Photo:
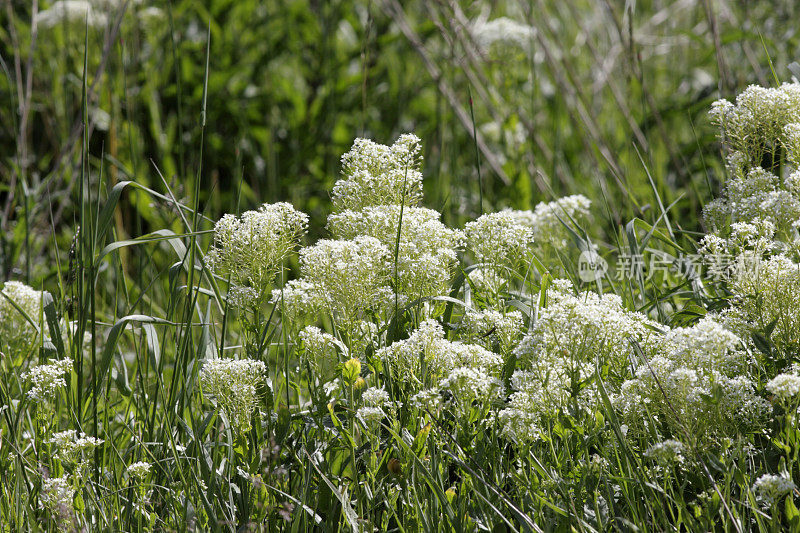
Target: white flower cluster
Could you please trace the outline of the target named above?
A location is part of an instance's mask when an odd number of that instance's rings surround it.
[[[668,439],[650,446],[644,453],[645,457],[651,458],[662,465],[677,464],[683,463],[685,458],[683,454],[685,449],[684,445],[680,442],[672,439]]]
[[[765,387],[767,391],[774,395],[780,400],[785,402],[795,397],[800,391],[800,376],[793,374],[779,374],[769,381]]]
[[[140,481],[144,480],[150,472],[152,466],[150,463],[143,461],[133,463],[127,467],[127,471],[130,476]]]
[[[800,264],[783,255],[778,255],[761,261],[754,265],[736,269],[730,287],[735,305],[727,313],[745,327],[745,331],[756,331],[765,324],[775,324],[770,337],[777,348],[789,354],[796,353],[800,346],[800,315],[797,311],[800,307]]]
[[[720,127],[721,139],[730,151],[727,163],[729,175],[721,197],[708,205],[703,214],[711,233],[703,239],[700,252],[713,261],[714,256],[727,258],[727,264],[717,272],[726,283],[731,306],[718,314],[718,321],[741,338],[756,358],[755,363],[767,370],[766,391],[784,404],[792,400],[800,390],[800,379],[790,373],[774,374],[782,370],[780,361],[793,358],[800,347],[800,272],[800,183],[800,84],[792,83],[773,88],[750,86],[738,96],[735,103],[719,101],[712,106],[711,117]],[[720,393],[718,381],[724,385],[726,379],[739,381],[739,404],[752,415],[765,410],[764,401],[752,398],[753,380],[745,373],[735,376],[721,366],[716,372],[724,376],[720,381],[710,376],[699,377],[698,386],[703,390],[713,383],[715,395],[728,395],[724,390]],[[772,354],[765,357],[760,352]]]
[[[741,222],[730,224],[729,236],[724,238],[715,233],[708,234],[701,241],[699,252],[705,256],[709,263],[713,263],[715,257],[727,257],[736,258],[736,265],[732,268],[728,265],[720,265],[728,269],[718,273],[722,276],[727,277],[738,268],[746,268],[747,261],[760,260],[764,255],[779,250],[777,244],[774,239],[775,235],[775,225],[768,220],[758,219],[751,223]]]
[[[477,261],[488,264],[495,269],[505,267],[512,269],[530,257],[534,239],[534,230],[524,224],[513,211],[502,211],[482,215],[476,220],[466,224],[465,229],[467,247],[474,255]]]
[[[65,374],[68,374],[72,370],[73,364],[72,359],[64,359],[60,360],[53,360],[48,364],[34,366],[21,377],[32,385],[27,394],[28,398],[39,403],[48,403],[53,401],[60,390],[66,386]]]
[[[390,396],[385,390],[374,387],[370,387],[362,393],[361,399],[365,405],[357,409],[357,414],[369,427],[375,428],[386,415],[383,409],[386,406],[391,407]]]
[[[351,239],[363,235],[377,238],[391,253],[391,275],[394,276],[394,252],[397,248],[397,292],[413,298],[438,295],[444,293],[451,278],[453,269],[457,262],[457,250],[463,246],[464,237],[461,231],[449,229],[440,220],[440,213],[430,209],[418,207],[404,207],[401,214],[401,205],[381,205],[367,207],[360,211],[346,210],[328,216],[328,228],[335,237],[342,239]],[[398,243],[398,226],[400,231]]]
[[[433,414],[437,413],[442,405],[442,398],[441,391],[437,388],[428,388],[418,392],[411,397],[410,404],[414,407],[421,410],[429,412]]]
[[[40,319],[42,293],[22,283],[15,281],[6,281],[0,291],[0,351],[10,356],[21,355],[27,355],[38,341],[36,328],[25,318],[11,302],[15,303],[19,308],[23,310],[34,323],[38,323]]]
[[[392,292],[389,286],[388,260],[390,256],[389,250],[376,238],[365,236],[359,236],[351,240],[320,240],[313,246],[302,249],[300,253],[300,263],[301,279],[310,284],[309,293],[315,303],[315,308],[326,310],[341,328],[351,330],[372,312],[378,311],[389,302]]]
[[[351,150],[342,157],[344,179],[338,181],[334,186],[332,196],[335,210],[328,218],[328,229],[335,238],[352,240],[360,236],[375,237],[389,252],[387,269],[393,290],[408,301],[422,297],[440,295],[446,291],[457,261],[457,251],[465,244],[462,231],[447,228],[440,220],[440,212],[417,206],[422,197],[422,175],[420,171],[420,140],[412,134],[404,134],[390,147],[362,139],[357,139]]]
[[[800,218],[800,196],[795,189],[794,174],[782,181],[778,176],[758,166],[752,168],[745,173],[734,174],[727,182],[723,193],[723,198],[710,202],[704,210],[704,217],[711,230],[724,232],[727,225],[740,222],[759,223],[763,220],[770,222],[774,227],[777,235],[781,238],[786,239],[792,236],[796,223]]]
[[[786,475],[782,475],[764,474],[757,479],[753,485],[752,490],[758,500],[760,500],[764,507],[770,507],[777,502],[784,496],[793,491],[796,487],[795,483]]]
[[[317,298],[313,283],[303,279],[294,279],[288,281],[282,288],[272,290],[271,304],[282,305],[282,311],[284,314],[284,320],[293,323],[300,317],[306,315],[314,315],[321,311],[319,307],[320,303]]]
[[[214,245],[207,255],[209,266],[221,277],[230,277],[232,288],[231,303],[241,307],[256,306],[282,268],[284,260],[296,247],[300,238],[305,234],[308,222],[308,216],[296,210],[288,203],[263,204],[257,211],[247,211],[239,217],[229,214],[222,217],[216,224],[214,230]]]
[[[419,138],[412,134],[404,134],[390,147],[362,138],[356,139],[351,150],[342,156],[342,171],[344,178],[335,183],[332,192],[332,199],[335,211],[342,212],[346,210],[359,211],[367,207],[382,205],[397,205],[416,206],[422,197],[422,174],[419,168],[421,158]]]
[[[351,150],[342,157],[343,178],[335,184],[332,194],[335,211],[328,218],[328,228],[334,238],[322,240],[300,251],[300,278],[289,282],[281,289],[272,291],[272,302],[283,306],[284,316],[292,321],[301,316],[323,315],[332,319],[348,356],[357,356],[379,341],[379,325],[390,318],[396,306],[405,306],[409,301],[442,294],[446,291],[457,261],[457,250],[463,246],[463,233],[446,227],[440,220],[440,212],[416,206],[422,195],[419,139],[413,134],[402,135],[391,147],[357,138]],[[312,365],[329,367],[337,358],[332,337],[316,329],[306,329],[301,338]]]
[[[385,417],[385,413],[380,407],[368,406],[363,406],[358,409],[356,413],[369,427],[375,427]]]
[[[534,28],[530,26],[516,21],[507,17],[500,17],[489,21],[481,20],[475,21],[470,29],[473,38],[478,46],[484,51],[488,51],[491,46],[496,43],[500,43],[517,46],[527,51],[531,44],[531,40],[534,35]]]
[[[347,356],[347,350],[345,346],[333,336],[324,332],[317,327],[313,326],[308,326],[299,333],[299,337],[305,350],[305,354],[312,368],[315,372],[314,375],[323,383],[328,381],[334,377],[336,368],[340,361],[339,352]]]
[[[512,392],[506,407],[497,414],[503,433],[508,437],[521,443],[537,439],[541,436],[543,419],[556,413],[562,408],[572,405],[588,408],[595,396],[594,387],[588,383],[594,372],[594,365],[584,361],[571,360],[567,357],[553,359],[550,365],[545,364],[539,365],[533,370],[516,370],[511,379]]]
[[[634,378],[624,382],[613,401],[631,427],[642,431],[646,429],[642,424],[651,419],[667,424],[674,433],[685,428],[701,439],[732,434],[740,430],[757,427],[764,422],[771,409],[768,402],[756,394],[755,384],[745,371],[747,356],[743,350],[741,340],[710,318],[705,318],[691,328],[677,328],[667,333],[654,358],[640,363]]]
[[[495,346],[499,348],[500,353],[507,354],[518,344],[523,332],[523,317],[521,312],[517,310],[503,313],[494,309],[478,310],[471,309],[466,311],[462,319],[459,332],[461,337],[464,341],[480,345],[489,350]]]
[[[777,88],[766,88],[754,85],[750,86],[737,96],[735,104],[725,100],[714,102],[710,114],[714,122],[720,125],[724,139],[734,152],[740,152],[752,166],[759,166],[766,154],[776,157],[782,146],[788,145],[786,131],[788,125],[800,122],[800,84],[786,83]]]
[[[499,379],[482,368],[477,368],[461,366],[453,369],[448,376],[442,379],[439,384],[439,389],[449,391],[455,399],[462,413],[474,402],[485,404],[495,401],[504,395],[504,387]]]
[[[676,365],[701,369],[708,371],[716,370],[726,375],[732,376],[743,371],[746,360],[746,355],[742,350],[742,341],[738,336],[725,328],[712,317],[705,317],[691,327],[680,327],[669,330],[665,335],[662,344],[662,352],[665,348],[671,353],[670,358]]]
[[[86,23],[90,27],[104,27],[108,21],[107,15],[100,10],[96,9],[92,2],[85,0],[58,0],[47,9],[37,13],[35,21],[38,26],[44,28],[52,28],[64,24],[73,25],[77,26]]]
[[[519,360],[525,364],[538,365],[555,358],[566,357],[576,360],[598,364],[614,363],[614,368],[623,369],[633,355],[631,340],[636,341],[646,347],[662,327],[642,314],[626,310],[619,296],[612,294],[599,295],[590,291],[573,295],[569,281],[551,286],[547,293],[548,305],[540,311],[539,317],[533,329],[518,346],[516,353]]]
[[[249,430],[251,417],[258,405],[258,388],[265,384],[267,369],[263,362],[249,359],[236,360],[232,359],[211,359],[204,363],[200,376],[200,381],[203,391],[215,398],[217,406],[227,417],[234,428],[242,432]]]
[[[480,368],[491,374],[498,374],[503,362],[501,356],[491,352],[478,345],[446,340],[442,326],[430,319],[422,322],[409,338],[395,343],[377,352],[377,357],[386,360],[397,373],[398,377],[404,381],[424,386],[436,384],[457,368],[461,367]]]
[[[735,104],[722,100],[715,102],[710,113],[713,121],[720,126],[721,137],[729,149],[728,164],[729,177],[722,198],[710,203],[703,213],[711,230],[723,237],[727,234],[729,224],[767,220],[775,226],[776,239],[792,243],[797,247],[797,229],[800,222],[800,138],[800,83],[786,83],[777,88],[749,87],[738,96]],[[790,163],[794,170],[781,164],[783,159]]]
[[[66,527],[63,529],[68,530],[68,526],[74,521],[74,512],[73,499],[75,494],[75,490],[73,486],[66,476],[54,478],[46,478],[42,480],[42,485],[40,495],[40,502],[41,508],[49,510],[53,517],[59,519]]]
[[[381,407],[388,403],[390,400],[389,394],[384,389],[375,387],[371,387],[362,392],[362,401],[367,405],[373,407]]]
[[[513,391],[508,406],[498,414],[506,435],[520,442],[538,438],[541,419],[569,405],[589,410],[596,400],[596,388],[592,381],[596,365],[609,365],[612,373],[618,376],[624,374],[633,352],[631,341],[636,341],[647,350],[653,343],[655,325],[643,315],[625,310],[619,297],[585,292],[576,296],[571,293],[571,284],[562,280],[548,291],[548,306],[540,310],[539,320],[514,351],[517,361],[517,369],[511,379]]]
[[[281,291],[273,290],[273,302],[282,302],[291,317],[323,314],[331,318],[349,351],[356,356],[377,340],[378,325],[388,319],[396,307],[420,298],[440,295],[446,291],[457,261],[457,251],[463,244],[463,233],[446,227],[440,220],[440,212],[416,206],[422,196],[419,138],[411,134],[404,134],[391,147],[357,138],[351,150],[342,156],[342,178],[333,186],[332,197],[335,210],[329,217],[327,228],[335,239],[323,240],[300,251],[300,279],[289,282]]]
[[[733,176],[726,185],[724,197],[710,204],[705,213],[707,222],[713,232],[704,237],[699,251],[711,267],[708,273],[726,281],[732,294],[732,307],[724,311],[722,316],[727,326],[750,343],[753,332],[759,332],[766,324],[774,324],[770,338],[778,349],[791,354],[800,346],[800,316],[795,312],[800,304],[800,265],[794,259],[800,250],[797,232],[800,222],[800,196],[795,186],[781,190],[778,177],[756,166],[743,177]]]
[[[101,445],[104,441],[95,437],[89,436],[83,433],[79,433],[75,430],[70,429],[54,434],[48,442],[56,447],[57,451],[54,457],[67,462],[81,461],[84,455],[90,453],[97,447]]]
[[[566,247],[568,236],[568,231],[565,225],[571,226],[584,221],[589,218],[591,201],[583,195],[571,195],[548,202],[542,202],[536,205],[533,211],[508,211],[521,223],[531,229],[535,245],[540,246],[547,244],[557,247]]]

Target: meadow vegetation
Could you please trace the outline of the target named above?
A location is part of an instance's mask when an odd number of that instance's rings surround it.
[[[800,86],[792,3],[660,2],[452,2],[169,2],[74,0],[5,6],[0,41],[3,157],[0,167],[0,531],[800,531],[800,431]]]

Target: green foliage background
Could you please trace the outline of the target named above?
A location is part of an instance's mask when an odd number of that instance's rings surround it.
[[[508,133],[521,127],[525,140],[517,146],[490,140],[479,158],[487,209],[506,206],[524,209],[560,194],[582,193],[593,199],[608,228],[653,206],[653,186],[667,204],[677,200],[676,219],[695,231],[698,208],[718,186],[718,146],[705,114],[712,99],[732,96],[749,83],[774,84],[774,76],[787,81],[798,47],[794,1],[570,2],[381,2],[215,1],[163,3],[158,19],[140,17],[145,5],[132,3],[104,30],[68,25],[31,32],[32,2],[8,3],[0,13],[0,55],[4,74],[0,79],[0,230],[0,275],[40,279],[54,274],[52,263],[40,263],[53,236],[64,244],[74,230],[75,183],[81,171],[81,101],[85,43],[87,69],[90,179],[104,189],[125,178],[165,193],[162,177],[180,197],[191,198],[193,178],[200,171],[201,207],[210,216],[284,199],[312,215],[312,233],[322,235],[328,190],[339,173],[338,158],[358,135],[389,143],[404,131],[414,131],[424,140],[427,204],[444,212],[444,221],[455,226],[479,213],[478,170],[471,129],[469,101],[472,94],[476,129],[491,121]],[[507,15],[536,28],[528,51],[511,46],[480,53],[466,30],[470,20]],[[120,238],[177,222],[174,211],[155,209],[148,197],[135,195],[127,199],[114,224]],[[208,68],[206,115],[202,116],[207,48]]]

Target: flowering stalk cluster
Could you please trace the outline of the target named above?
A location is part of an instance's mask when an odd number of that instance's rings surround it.
[[[735,104],[724,100],[715,103],[711,112],[712,119],[720,126],[720,135],[729,152],[728,161],[729,176],[721,197],[708,205],[704,213],[711,233],[703,239],[701,251],[707,253],[725,253],[735,258],[725,276],[734,304],[725,314],[725,320],[747,343],[755,335],[767,337],[787,361],[800,347],[800,319],[795,311],[800,303],[800,206],[800,84],[788,83],[776,88],[749,87],[737,97]]]
[[[267,369],[263,362],[249,359],[236,360],[232,359],[212,359],[205,362],[202,368],[200,376],[200,383],[204,393],[214,398],[217,408],[224,413],[232,428],[243,434],[251,428],[251,417],[258,407],[259,397],[259,388],[265,385]]]
[[[33,401],[42,404],[48,405],[56,399],[57,395],[66,385],[65,375],[72,371],[73,363],[71,359],[63,359],[61,360],[51,360],[50,364],[38,365],[33,367],[22,375],[23,380],[29,382],[31,386],[27,394],[28,398]]]
[[[207,260],[210,266],[216,273],[224,278],[230,278],[231,288],[229,299],[233,305],[243,308],[258,308],[267,290],[281,271],[285,259],[296,247],[299,240],[307,230],[308,216],[296,210],[289,203],[263,204],[257,211],[247,211],[239,217],[229,214],[222,217],[216,224],[214,230],[214,245],[207,256]]]
[[[38,331],[34,325],[40,322],[42,293],[22,283],[14,281],[6,281],[0,291],[0,352],[9,357],[27,356],[38,343]],[[26,314],[21,314],[20,309]]]

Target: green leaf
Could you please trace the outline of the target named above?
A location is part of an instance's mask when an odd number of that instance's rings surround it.
[[[793,531],[797,531],[800,526],[800,511],[796,506],[791,495],[785,499],[784,509],[785,508],[786,517],[790,524]]]
[[[358,517],[352,506],[348,497],[346,489],[340,491],[322,472],[318,467],[313,459],[306,450],[303,450],[306,455],[308,462],[314,469],[325,483],[342,506],[342,509],[346,519],[351,528],[353,533],[360,533],[360,529],[358,523]]]
[[[289,409],[285,406],[281,406],[278,410],[277,422],[275,430],[275,439],[278,444],[282,443],[289,431],[291,420],[291,415]]]
[[[757,332],[753,332],[752,336],[754,344],[759,351],[768,356],[772,355],[771,343],[766,337]]]
[[[65,355],[65,348],[63,342],[53,297],[49,292],[44,292],[42,296],[42,301],[45,317],[48,327],[50,333],[51,341],[54,345],[59,358],[59,359],[63,359]]]

